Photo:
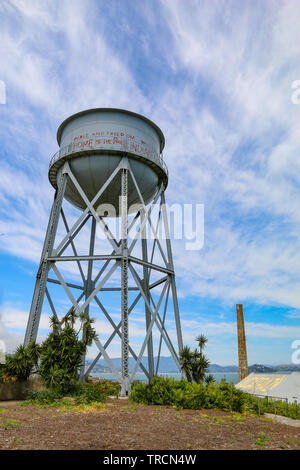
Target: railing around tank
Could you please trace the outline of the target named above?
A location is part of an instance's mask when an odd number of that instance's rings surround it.
[[[53,164],[61,158],[67,155],[78,152],[78,148],[76,147],[75,149],[74,143],[72,143],[68,145],[61,148],[55,153],[51,159],[49,164],[49,168],[51,168]],[[158,158],[152,159],[147,159],[153,161],[161,167],[165,172],[168,176],[168,169],[166,163],[165,163],[163,158],[163,154],[161,154]],[[87,148],[83,150],[83,148],[81,151],[95,150],[98,148],[96,147],[92,148]],[[103,150],[103,148],[100,149]]]

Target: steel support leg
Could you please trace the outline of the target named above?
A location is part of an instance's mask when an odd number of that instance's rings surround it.
[[[174,312],[176,327],[177,336],[179,352],[180,353],[183,348],[182,332],[181,328],[179,312],[177,293],[175,278],[175,274],[169,274],[170,278],[172,295],[173,300]],[[165,198],[164,191],[162,191],[161,196],[163,219],[166,241],[167,252],[168,258],[168,267],[174,272],[173,258],[172,253],[170,238],[170,234],[167,214],[165,202]]]
[[[128,208],[127,204],[128,196],[128,170],[125,168],[122,169],[121,184],[121,252],[122,256],[121,269],[121,308],[122,330],[122,375],[121,396],[126,396],[130,393],[129,370],[128,343],[129,343],[128,332],[128,246],[127,241],[128,233]]]
[[[26,331],[24,345],[28,345],[32,341],[36,341],[40,319],[47,281],[50,262],[46,259],[51,255],[53,249],[57,228],[61,208],[65,190],[67,177],[67,175],[64,171],[60,180],[59,188],[55,195],[44,243],[40,264],[36,278],[36,282]]]
[[[149,336],[147,347],[148,357],[149,382],[151,382],[154,375],[154,365],[153,348],[153,344],[152,331]],[[141,233],[142,251],[142,255],[143,261],[148,262],[147,238],[146,240],[147,235],[146,224],[142,224],[145,216],[143,208],[141,211],[141,226],[143,226]],[[149,282],[149,273],[148,269],[144,264],[143,269],[143,281],[142,283],[143,289],[147,297],[149,303],[150,303]],[[145,302],[145,313],[146,327],[146,331],[148,331],[151,320],[151,314]]]
[[[87,300],[93,290],[92,274],[93,266],[93,261],[91,258],[88,262],[88,267],[86,283],[85,288],[85,299]],[[89,252],[89,256],[93,256],[94,254],[95,239],[96,227],[96,220],[93,216],[91,226],[90,243]],[[80,381],[82,382],[84,381],[85,361],[85,356],[83,356],[81,369],[80,374]],[[90,304],[88,304],[85,309],[85,314],[89,316]]]

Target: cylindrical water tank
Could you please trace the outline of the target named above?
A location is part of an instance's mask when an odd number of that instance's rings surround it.
[[[74,175],[87,197],[91,201],[116,168],[124,156],[128,157],[131,168],[146,204],[152,200],[158,188],[162,184],[166,187],[168,183],[168,175],[167,168],[161,156],[165,141],[162,131],[153,122],[141,115],[126,110],[111,108],[97,108],[80,112],[69,117],[59,127],[57,133],[57,139],[60,149],[51,160],[49,168],[49,179],[54,188],[58,186],[65,160],[67,160]],[[114,207],[116,216],[119,214],[119,198],[121,194],[120,171],[94,205],[95,209],[101,204],[109,204]],[[86,204],[75,188],[69,178],[64,197],[75,206],[83,210],[86,208]],[[141,202],[131,177],[128,177],[128,207]]]

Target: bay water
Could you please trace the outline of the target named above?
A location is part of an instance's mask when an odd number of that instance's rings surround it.
[[[214,376],[214,380],[218,383],[223,379],[227,380],[226,382],[235,384],[239,382],[239,376],[238,372],[218,372],[210,374]],[[115,377],[113,373],[91,373],[91,376],[96,377],[107,380],[116,381]],[[160,373],[157,375],[164,377],[174,378],[176,381],[181,379],[181,373],[169,373]],[[136,373],[134,380],[141,381],[139,382],[147,383],[148,379],[144,373]]]

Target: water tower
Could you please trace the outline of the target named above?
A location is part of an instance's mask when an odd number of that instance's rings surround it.
[[[165,192],[168,182],[168,171],[162,156],[165,140],[162,132],[153,122],[141,115],[126,110],[110,108],[98,108],[80,112],[69,117],[58,127],[57,138],[60,149],[50,161],[49,179],[55,190],[55,194],[37,275],[25,338],[25,345],[37,338],[43,302],[46,295],[53,315],[58,316],[59,309],[49,291],[49,283],[60,285],[77,313],[88,311],[93,303],[98,309],[98,313],[91,316],[107,321],[113,331],[105,343],[96,338],[95,343],[99,351],[95,359],[82,373],[85,377],[91,372],[100,358],[104,358],[120,385],[122,395],[127,395],[139,367],[150,380],[157,373],[163,342],[179,368],[179,352],[182,348],[182,338],[169,231],[168,216],[165,203]],[[144,334],[139,352],[135,353],[130,336],[130,322],[140,301],[143,305],[144,315]],[[119,338],[121,347],[122,369],[120,374],[109,356],[108,349],[114,338]],[[101,294],[119,295],[119,319],[103,306]],[[77,269],[80,282],[68,282],[64,268],[66,262]],[[63,206],[64,199],[78,209],[76,219],[72,215],[72,223],[68,223]],[[85,253],[79,253],[75,243],[83,230],[88,231],[88,238],[85,231]],[[97,248],[98,230],[109,246],[108,252],[102,246]],[[114,233],[108,224],[111,220],[119,221],[119,230]],[[129,370],[129,354],[134,359],[134,370]],[[154,352],[153,328],[159,351]],[[155,206],[158,212],[154,223],[152,219]],[[148,355],[147,364],[142,362],[144,353]],[[136,295],[133,301],[129,303],[129,295]],[[61,235],[60,226],[64,226],[65,234]],[[75,289],[81,291],[78,298],[74,293]],[[152,243],[151,256],[149,248],[150,238]],[[169,335],[172,328],[173,340]],[[155,365],[154,357],[158,358]]]

